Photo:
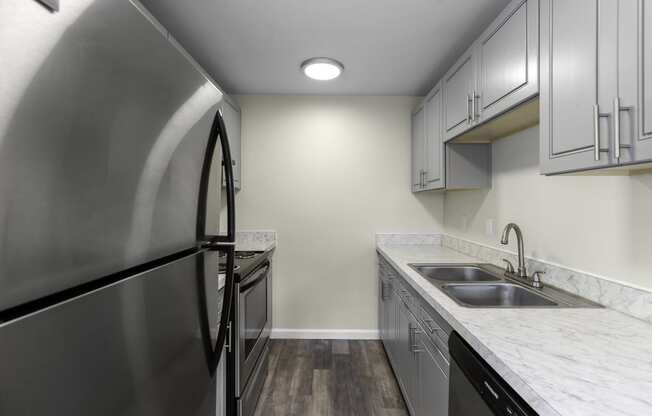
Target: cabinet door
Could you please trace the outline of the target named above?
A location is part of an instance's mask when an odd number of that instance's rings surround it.
[[[416,381],[416,373],[417,369],[412,348],[412,337],[414,325],[412,316],[403,302],[399,301],[398,327],[397,358],[397,366],[399,382],[402,387],[406,404],[411,415],[415,415],[415,397],[414,392]]]
[[[487,120],[533,97],[539,92],[538,77],[539,33],[539,7],[538,0],[514,0],[509,5],[483,34],[478,40],[476,54],[478,62],[479,87],[477,101],[477,110],[481,121]]]
[[[227,129],[231,153],[234,176],[234,180],[236,189],[241,189],[241,116],[240,109],[228,99],[224,98],[222,108],[224,121]]]
[[[620,125],[620,141],[622,145],[620,162],[626,164],[652,161],[652,2],[644,0],[620,0],[618,4],[619,28],[618,36],[619,64],[618,71],[619,75]]]
[[[612,75],[615,71],[617,59],[615,47],[617,36],[614,19],[617,14],[608,11],[616,3],[612,0],[540,0],[540,76],[540,164],[542,173],[549,174],[607,167],[617,163],[610,151],[611,111],[616,82]]]
[[[387,339],[386,348],[393,365],[396,366],[396,343],[398,327],[397,314],[397,306],[398,306],[396,293],[393,287],[392,287],[389,294],[387,320]]]
[[[443,82],[444,102],[444,126],[445,130],[444,137],[448,140],[471,128],[474,115],[471,110],[472,104],[476,101],[473,97],[476,91],[475,78],[475,61],[473,53],[473,45],[459,59],[444,77]]]
[[[425,112],[425,175],[424,180],[426,190],[445,188],[444,150],[442,122],[442,108],[443,94],[440,82],[436,87],[432,90],[426,98],[424,106]]]
[[[411,140],[412,150],[412,188],[413,192],[419,191],[423,190],[424,157],[425,149],[425,114],[423,106],[419,106],[412,115],[412,136]]]
[[[386,285],[381,276],[378,280],[378,324],[379,334],[381,341],[385,344],[387,340],[387,332],[386,327],[387,323],[386,316],[387,307],[385,297]]]
[[[443,355],[430,341],[425,335],[421,334],[418,336],[419,342],[419,350],[417,362],[417,367],[419,371],[418,386],[418,394],[419,400],[417,416],[448,416],[448,410],[449,383],[448,378],[448,364]]]

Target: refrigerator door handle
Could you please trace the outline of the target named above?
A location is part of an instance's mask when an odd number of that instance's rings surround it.
[[[235,245],[235,191],[233,167],[231,163],[222,163],[225,179],[226,196],[227,206],[227,226],[226,235],[206,235],[206,223],[208,190],[213,155],[219,138],[222,152],[222,160],[231,160],[231,154],[227,131],[222,114],[221,109],[216,112],[212,125],[203,166],[199,198],[200,196],[197,234],[203,245],[208,247],[217,248]]]
[[[226,263],[225,282],[219,328],[215,345],[212,345],[208,312],[205,279],[206,271],[203,263],[198,274],[199,279],[198,286],[200,302],[200,316],[205,349],[209,371],[211,376],[215,374],[226,339],[234,293],[235,237],[235,194],[233,168],[232,163],[223,163],[219,168],[224,170],[227,204],[227,229],[226,235],[206,235],[207,203],[213,157],[219,139],[222,152],[222,160],[231,160],[231,152],[226,128],[221,110],[218,110],[215,115],[211,129],[204,159],[200,186],[197,228],[198,243],[209,250],[218,250],[226,253]]]

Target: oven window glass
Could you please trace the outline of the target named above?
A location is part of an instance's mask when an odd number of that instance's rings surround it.
[[[268,279],[266,278],[261,280],[244,295],[245,315],[244,320],[245,326],[244,330],[245,334],[245,347],[244,356],[248,357],[264,327],[267,321],[267,289]]]

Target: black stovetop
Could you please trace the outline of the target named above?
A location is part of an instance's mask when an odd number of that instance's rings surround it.
[[[235,251],[235,268],[234,273],[237,281],[241,280],[241,278],[245,277],[268,258],[271,251]],[[223,272],[226,261],[226,253],[220,253],[220,272]]]

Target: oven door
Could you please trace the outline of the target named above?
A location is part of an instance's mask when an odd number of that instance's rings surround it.
[[[271,317],[269,313],[268,303],[269,299],[268,293],[271,289],[270,270],[270,263],[266,262],[239,284],[238,299],[238,344],[237,353],[238,371],[237,380],[239,387],[239,393],[242,393],[270,336]]]

